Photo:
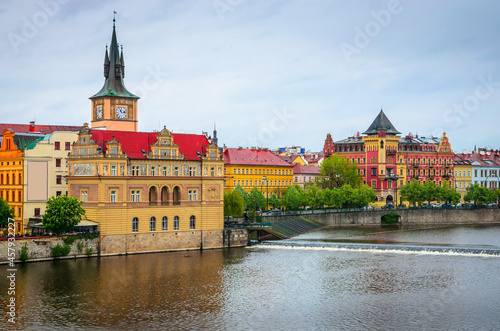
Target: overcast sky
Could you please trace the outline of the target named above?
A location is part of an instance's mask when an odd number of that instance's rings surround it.
[[[118,44],[123,45],[125,64],[125,84],[130,91],[139,95],[139,131],[153,131],[165,126],[175,132],[198,133],[212,130],[216,121],[220,145],[276,147],[299,145],[311,151],[321,151],[327,133],[340,140],[366,130],[382,108],[393,124],[402,134],[439,135],[445,130],[455,152],[476,147],[499,148],[500,62],[500,1],[270,1],[238,0],[126,1],[78,1],[74,0],[12,1],[0,0],[1,65],[0,78],[0,122],[27,123],[35,118],[38,124],[80,125],[91,120],[90,97],[101,89],[104,82],[103,65],[105,46],[111,42],[113,11],[117,11],[116,26]]]

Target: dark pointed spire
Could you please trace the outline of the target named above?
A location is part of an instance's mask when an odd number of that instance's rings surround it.
[[[108,53],[108,45],[106,45],[105,57],[104,62],[104,77],[107,78],[108,78],[109,72],[109,67],[110,63]]]
[[[125,76],[125,71],[124,67],[125,69],[123,54],[123,45],[119,46],[121,47],[120,62],[122,67],[122,75],[124,79]]]
[[[105,55],[105,77],[106,79],[104,85],[100,91],[90,98],[106,96],[113,96],[126,97],[138,99],[139,97],[129,92],[126,88],[123,81],[124,75],[123,48],[121,54],[120,53],[119,45],[117,41],[116,33],[115,16],[113,19],[113,27],[112,38],[109,50],[109,56],[107,48]]]
[[[216,145],[218,145],[218,140],[217,135],[216,124],[214,120],[213,140],[213,143]]]
[[[374,134],[378,134],[378,131],[384,131],[387,133],[385,134],[394,135],[400,134],[392,124],[388,118],[387,118],[382,109],[378,115],[367,130],[362,134],[366,134],[370,135]]]

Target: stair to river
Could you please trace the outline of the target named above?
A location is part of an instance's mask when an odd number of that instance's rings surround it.
[[[290,238],[310,231],[316,229],[323,227],[324,225],[320,223],[301,217],[294,217],[290,218],[284,219],[271,223],[271,228],[265,230],[269,233],[279,238],[284,239]]]

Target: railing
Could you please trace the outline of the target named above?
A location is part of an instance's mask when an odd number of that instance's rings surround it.
[[[173,205],[179,205],[182,203],[179,201],[173,201]]]
[[[149,204],[149,206],[156,206],[157,205],[157,201],[150,201]]]
[[[161,205],[164,206],[165,206],[169,205],[169,201],[161,201]]]

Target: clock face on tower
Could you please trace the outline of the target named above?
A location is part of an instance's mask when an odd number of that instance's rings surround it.
[[[121,119],[126,118],[127,114],[127,107],[117,107],[116,110],[116,116]]]
[[[97,107],[97,118],[100,119],[102,118],[102,106],[98,106],[100,107]]]

